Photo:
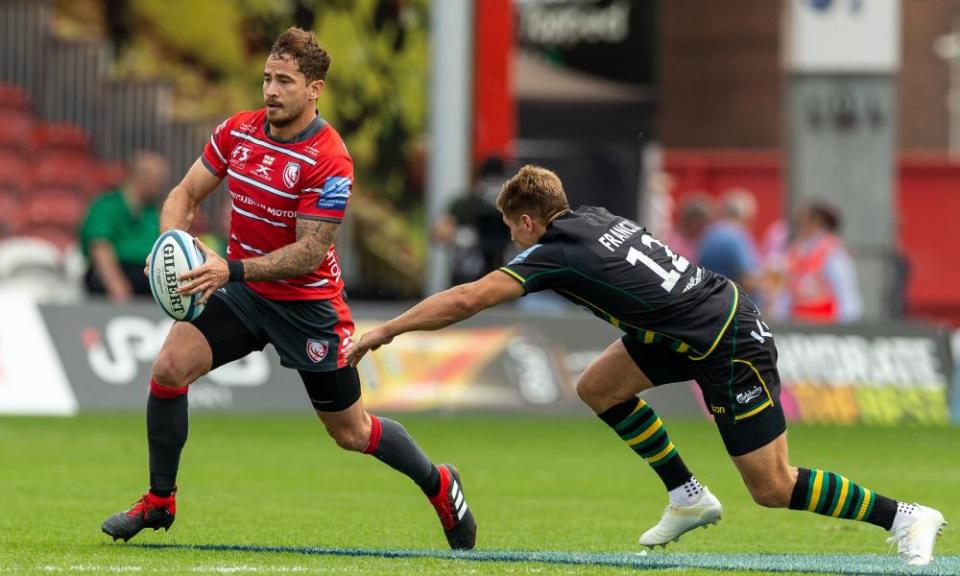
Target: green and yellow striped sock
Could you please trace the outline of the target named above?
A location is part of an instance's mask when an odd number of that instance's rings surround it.
[[[662,422],[651,407],[642,399],[634,397],[603,412],[599,417],[612,428],[631,449],[647,461],[661,479],[669,491],[684,484],[692,478],[692,474],[687,468],[670,439]]]
[[[869,522],[889,530],[897,510],[896,501],[876,493],[853,482],[843,476],[830,472],[814,469],[799,468],[797,482],[793,490],[789,508],[796,510],[805,510],[828,516]]]

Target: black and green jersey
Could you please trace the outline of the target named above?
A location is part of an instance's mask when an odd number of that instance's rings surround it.
[[[585,206],[556,218],[536,245],[523,252],[500,270],[520,281],[527,293],[551,289],[633,337],[648,343],[662,342],[695,359],[705,357],[713,350],[737,309],[738,292],[728,279],[691,263],[671,250],[633,221],[612,214],[603,208]]]

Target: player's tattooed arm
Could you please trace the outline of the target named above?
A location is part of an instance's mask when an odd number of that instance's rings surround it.
[[[300,218],[297,221],[297,241],[260,257],[243,260],[245,281],[270,281],[300,276],[314,271],[322,263],[335,239],[340,223]]]

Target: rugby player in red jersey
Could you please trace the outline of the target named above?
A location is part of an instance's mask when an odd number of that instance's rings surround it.
[[[466,503],[457,471],[451,464],[434,465],[398,422],[367,413],[363,405],[358,371],[344,359],[354,330],[333,241],[348,203],[353,180],[353,162],[338,132],[317,114],[316,106],[331,60],[310,32],[291,27],[276,40],[265,63],[263,82],[264,109],[237,113],[218,125],[200,157],[166,199],[161,216],[161,230],[188,229],[199,206],[226,177],[232,204],[227,261],[202,244],[207,263],[182,276],[181,293],[200,294],[207,307],[195,321],[175,323],[154,363],[147,406],[150,489],[132,508],[106,518],[101,529],[113,538],[127,540],[145,528],[169,528],[175,517],[176,476],[188,426],[188,385],[212,369],[273,344],[284,366],[298,371],[317,414],[340,448],[370,454],[414,480],[436,509],[451,548],[470,549],[475,545],[476,523]]]

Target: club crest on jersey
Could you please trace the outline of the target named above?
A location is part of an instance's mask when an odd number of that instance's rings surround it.
[[[310,338],[306,342],[306,351],[309,358],[313,363],[321,363],[327,355],[329,351],[329,342]]]
[[[230,163],[231,166],[237,169],[244,169],[246,162],[249,157],[251,152],[251,148],[245,144],[240,144],[234,148],[231,154]]]
[[[300,174],[300,165],[297,163],[292,161],[287,163],[283,171],[283,181],[287,188],[293,188],[298,182]]]

